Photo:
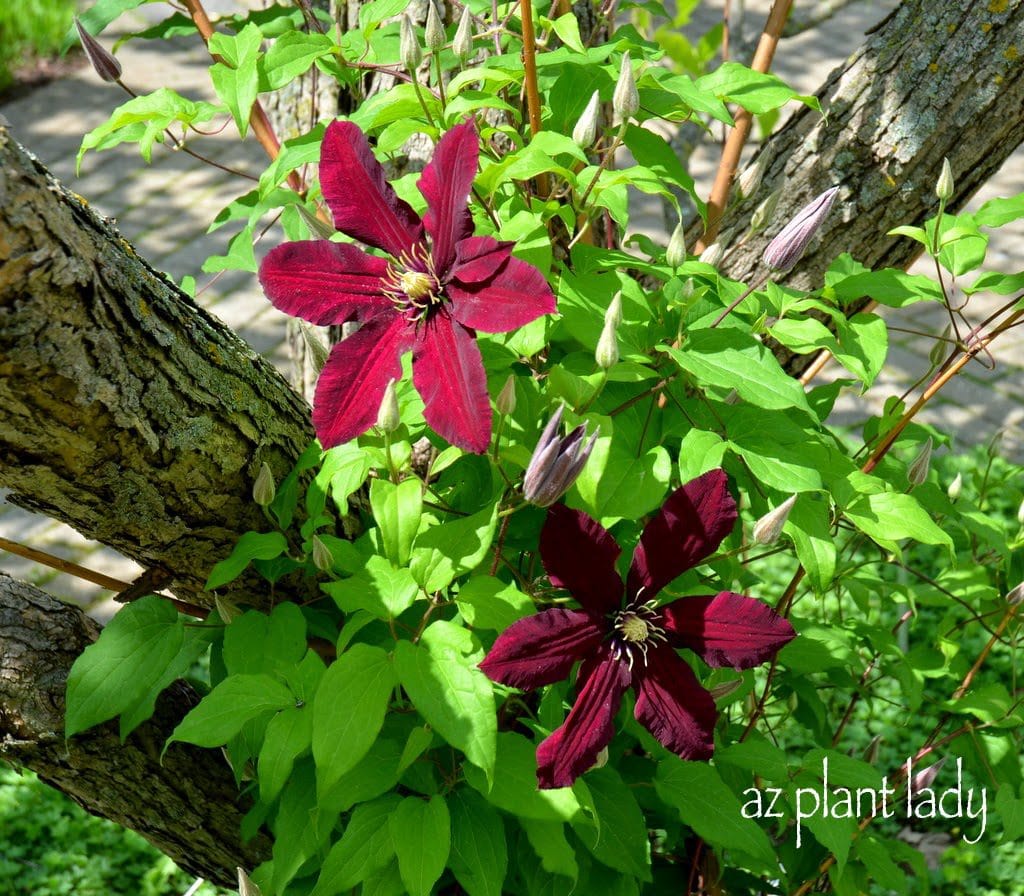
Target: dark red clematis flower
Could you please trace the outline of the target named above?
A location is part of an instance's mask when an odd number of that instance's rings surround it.
[[[624,585],[614,565],[621,550],[609,533],[586,514],[559,504],[551,508],[541,534],[540,552],[551,583],[570,591],[584,609],[551,608],[516,622],[501,634],[480,667],[492,680],[523,689],[539,688],[567,677],[573,665],[580,660],[577,700],[563,724],[537,747],[539,787],[567,787],[592,766],[613,735],[612,723],[627,688],[636,690],[635,717],[666,747],[685,759],[709,759],[717,713],[712,696],[701,686],[689,665],[675,651],[688,647],[710,665],[745,669],[767,660],[796,635],[790,623],[761,602],[732,592],[680,598],[660,607],[653,598],[671,581],[712,554],[732,529],[737,517],[735,502],[727,490],[725,472],[718,468],[677,489],[643,530]]]
[[[441,138],[417,185],[428,205],[423,220],[395,194],[361,130],[352,122],[334,122],[327,128],[321,150],[320,177],[322,190],[338,230],[389,254],[391,259],[370,255],[353,245],[320,240],[286,243],[272,250],[260,267],[260,282],[275,307],[322,326],[358,320],[361,328],[333,348],[316,386],[313,420],[320,442],[328,448],[358,436],[375,422],[388,381],[401,379],[401,354],[413,350],[413,382],[424,401],[426,423],[452,443],[479,454],[487,450],[491,434],[491,409],[475,331],[507,332],[555,310],[555,299],[541,271],[510,255],[514,244],[472,234],[473,222],[467,205],[478,162],[478,139],[472,120],[452,128]]]

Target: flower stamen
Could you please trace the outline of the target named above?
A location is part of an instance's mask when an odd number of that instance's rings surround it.
[[[420,243],[393,262],[389,262],[387,270],[382,280],[383,292],[393,304],[397,312],[404,315],[411,324],[422,320],[431,308],[440,304],[444,300],[436,273],[433,260],[426,246]]]
[[[637,652],[641,655],[644,667],[646,666],[648,650],[653,643],[668,642],[664,630],[659,624],[660,617],[654,600],[643,604],[633,605],[616,613],[613,618],[612,654],[618,659],[626,661],[631,671]]]

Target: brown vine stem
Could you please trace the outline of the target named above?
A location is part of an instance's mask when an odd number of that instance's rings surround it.
[[[0,538],[0,549],[10,553],[49,567],[89,582],[112,592],[119,593],[129,588],[130,584],[39,550],[4,538]]]
[[[978,657],[952,696],[953,701],[961,699],[969,688],[976,674],[986,659],[992,648],[998,641],[1019,610],[1020,604],[1013,604],[1008,607],[1003,618],[980,653]]]
[[[536,43],[531,0],[520,0],[520,11],[522,26],[523,48],[522,53],[524,68],[524,85],[531,136],[535,136],[541,130],[541,109],[536,62]],[[549,192],[549,182],[546,173],[540,173],[535,180],[537,191],[540,196],[547,196]]]
[[[280,154],[280,143],[263,107],[258,98],[253,104],[250,114],[250,126],[254,135],[272,161]],[[182,0],[197,29],[207,46],[214,33],[213,26],[200,0]],[[288,174],[288,184],[299,195],[305,195],[305,186],[297,172],[293,171]],[[224,63],[223,58],[211,53],[212,58],[218,62]]]
[[[753,115],[745,109],[740,109],[735,116],[735,124],[728,134],[707,206],[707,225],[704,233],[697,243],[694,251],[699,254],[716,239],[732,185],[739,163],[743,147],[751,131]],[[787,18],[794,0],[775,0],[769,14],[751,64],[752,69],[760,73],[768,73]]]

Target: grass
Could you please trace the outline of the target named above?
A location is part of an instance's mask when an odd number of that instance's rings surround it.
[[[56,56],[66,33],[71,24],[76,7],[76,0],[19,0],[11,2],[0,2],[0,91],[13,84],[15,70],[34,59]]]
[[[29,772],[19,773],[0,762],[0,893],[21,896],[176,896],[191,892],[196,896],[215,896],[222,892],[206,883],[193,892],[189,890],[194,880],[146,842],[141,836],[102,819],[92,816]]]

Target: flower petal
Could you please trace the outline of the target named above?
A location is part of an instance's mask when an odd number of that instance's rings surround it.
[[[563,724],[537,747],[538,787],[545,789],[571,786],[576,778],[594,766],[600,752],[610,741],[614,733],[612,722],[620,706],[622,697],[630,684],[631,674],[627,665],[611,656],[610,652],[604,649],[601,658],[585,662],[578,676],[579,691],[572,709]]]
[[[553,585],[568,590],[590,615],[601,617],[620,609],[624,585],[614,565],[622,550],[607,530],[585,513],[558,503],[550,507],[540,538],[540,551],[544,567]]]
[[[387,262],[383,259],[369,255],[354,245],[319,240],[284,243],[271,250],[260,265],[259,280],[267,296],[275,306],[286,313],[324,326],[372,316],[390,307],[390,301],[381,293],[381,281],[387,270]]]
[[[737,516],[735,502],[727,489],[727,478],[723,469],[715,469],[693,480],[670,495],[659,512],[645,527],[633,556],[627,580],[628,593],[633,600],[642,587],[645,591],[644,600],[652,599],[661,589],[684,571],[693,567],[712,554],[734,526]]]
[[[508,261],[515,244],[510,241],[499,241],[489,236],[472,236],[462,240],[456,246],[455,259],[448,279],[455,280],[464,285],[482,283],[488,280]]]
[[[552,608],[519,620],[501,634],[479,667],[491,680],[526,690],[537,688],[567,678],[574,663],[595,652],[603,641],[604,633],[587,613],[557,608]]]
[[[424,415],[426,421],[439,435],[463,449],[477,453],[485,453],[490,443],[492,414],[483,364],[474,334],[442,312],[431,315],[419,332],[413,359],[413,383],[425,402]]]
[[[422,222],[411,207],[397,196],[387,180],[384,169],[376,159],[361,129],[351,121],[332,122],[326,130],[321,150],[320,179],[322,192],[332,212],[337,229],[371,246],[382,249],[397,257],[407,252],[424,237]]]
[[[424,218],[424,224],[433,241],[432,255],[435,269],[439,277],[444,279],[455,260],[457,243],[471,234],[474,227],[468,205],[473,180],[476,175],[479,149],[477,133],[473,123],[470,119],[450,130],[439,140],[432,159],[423,170],[418,185],[420,191],[427,201],[428,208]]]
[[[537,268],[517,258],[509,257],[506,263],[496,271],[490,279],[480,282],[464,281],[462,277],[478,276],[484,258],[453,271],[453,278],[444,288],[453,304],[452,315],[465,325],[490,333],[505,332],[523,326],[539,317],[556,311],[555,298],[544,276]]]
[[[389,380],[401,378],[400,354],[412,347],[414,336],[412,329],[400,315],[385,312],[368,321],[353,334],[334,346],[320,375],[315,394],[312,423],[325,450],[352,439],[364,432],[376,421],[381,401]]]
[[[648,651],[645,666],[634,669],[634,685],[637,693],[634,715],[664,746],[684,759],[709,759],[714,750],[713,731],[718,714],[712,696],[701,686],[691,668],[668,646],[661,645]]]
[[[684,597],[660,608],[666,630],[672,634],[674,643],[692,650],[711,666],[745,669],[769,660],[775,653],[796,636],[791,624],[763,602],[731,592],[722,592],[715,596]]]

